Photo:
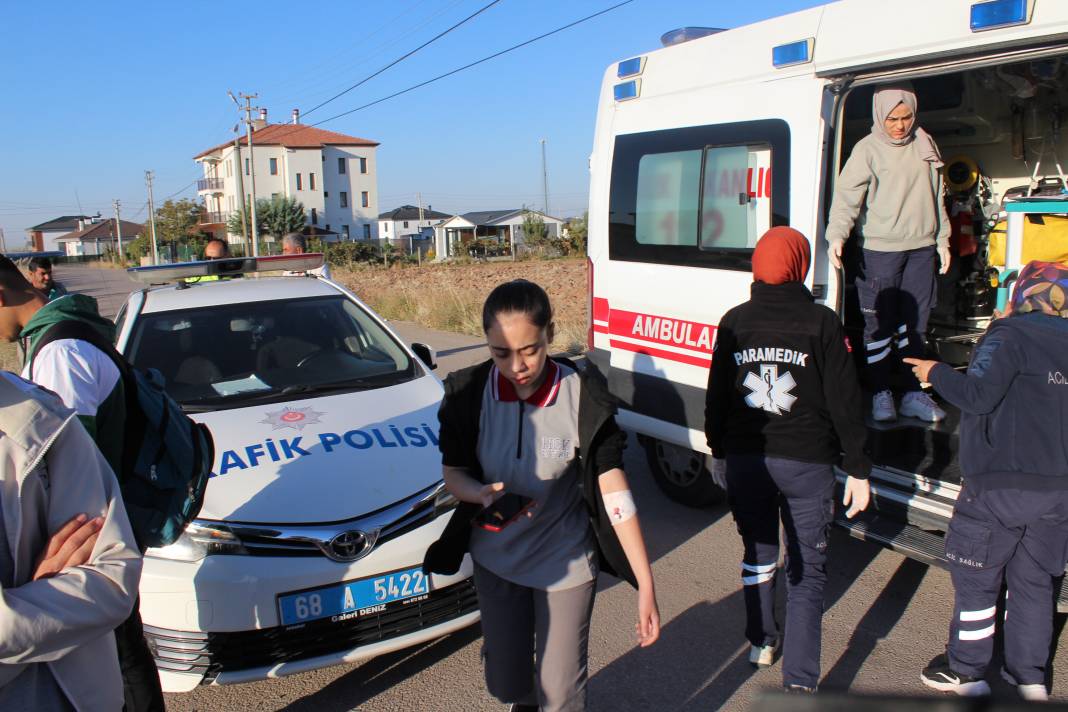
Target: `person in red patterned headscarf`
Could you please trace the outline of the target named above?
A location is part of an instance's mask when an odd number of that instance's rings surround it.
[[[783,682],[788,691],[814,692],[820,676],[821,621],[826,570],[827,537],[834,509],[835,463],[848,473],[843,502],[850,518],[867,507],[870,495],[867,478],[872,466],[863,449],[866,437],[858,379],[841,322],[830,308],[816,304],[805,283],[811,261],[811,245],[802,233],[788,227],[774,227],[762,236],[754,250],[751,300],[729,311],[719,324],[706,398],[705,429],[715,474],[725,469],[728,498],[744,544],[741,574],[747,613],[746,636],[751,644],[749,661],[757,667],[772,665],[779,651],[781,636],[774,612],[781,519],[786,535],[787,600]]]
[[[941,397],[960,408],[960,463],[964,480],[946,536],[946,550],[955,592],[955,604],[946,653],[935,658],[922,673],[923,682],[932,688],[964,695],[989,694],[989,686],[984,678],[993,652],[996,609],[1002,585],[1007,586],[1004,632],[1004,677],[1015,683],[1024,699],[1045,700],[1048,694],[1045,683],[1053,625],[1053,577],[1063,575],[1068,544],[1068,264],[1032,262],[1021,270],[1007,317],[995,320],[975,348],[966,374],[933,360],[907,359],[918,379],[930,382]]]

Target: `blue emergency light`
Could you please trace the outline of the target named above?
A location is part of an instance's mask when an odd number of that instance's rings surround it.
[[[303,272],[320,268],[324,265],[324,255],[320,253],[303,253],[296,255],[284,255],[253,257],[237,257],[140,267],[126,269],[128,273],[137,280],[150,284],[161,284],[177,280],[210,277],[220,277],[254,273],[284,271],[289,272]]]
[[[1029,24],[1033,8],[1033,0],[991,0],[986,2],[976,3],[971,6],[970,27],[973,32],[984,31],[1018,25]]]
[[[634,79],[629,81],[614,85],[614,98],[616,102],[629,100],[637,98],[640,93],[641,79]]]
[[[617,78],[625,78],[642,74],[644,63],[644,57],[637,57],[631,59],[625,60],[618,63],[617,68]]]
[[[809,38],[795,42],[776,46],[772,49],[772,62],[774,67],[778,68],[807,63],[812,61],[813,56],[814,38]]]

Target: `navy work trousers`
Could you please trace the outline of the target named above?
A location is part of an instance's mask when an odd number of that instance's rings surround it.
[[[929,316],[934,304],[936,284],[936,248],[931,246],[899,252],[885,252],[862,249],[858,275],[855,284],[862,313],[865,321],[864,334],[866,365],[865,373],[869,386],[876,392],[889,389],[893,373],[904,357],[923,358],[925,338]],[[908,390],[919,390],[919,384],[909,369],[904,369]]]
[[[1068,549],[1068,492],[1012,489],[979,489],[966,480],[960,493],[946,536],[946,554],[950,561],[955,600],[947,651],[951,668],[960,673],[983,678],[992,655],[997,601],[1003,581],[1007,584],[1004,629],[1005,672],[1017,684],[1044,684],[1052,634],[1054,611],[1053,578],[1064,573]]]
[[[728,500],[744,546],[741,575],[747,616],[746,637],[753,645],[762,646],[775,643],[780,635],[774,612],[776,577],[780,547],[779,536],[781,518],[786,540],[785,570],[788,584],[783,659],[783,684],[817,688],[820,674],[821,627],[826,577],[826,553],[829,529],[833,519],[834,474],[831,466],[761,455],[727,455]]]

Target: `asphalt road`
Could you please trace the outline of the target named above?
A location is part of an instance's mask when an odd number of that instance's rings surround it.
[[[745,710],[760,693],[779,690],[781,667],[756,672],[747,664],[747,644],[743,637],[744,609],[738,577],[741,544],[726,507],[694,510],[669,501],[654,485],[641,449],[632,437],[626,463],[652,559],[663,623],[662,639],[650,649],[636,649],[632,635],[637,597],[626,585],[603,576],[594,614],[590,650],[590,696],[593,710]],[[832,536],[825,616],[821,690],[866,694],[927,695],[918,675],[924,664],[943,649],[952,607],[952,589],[947,572],[920,564],[837,532]],[[284,710],[289,712],[495,710],[504,708],[486,693],[480,668],[478,626],[426,645],[367,661],[289,677],[233,686],[208,687],[166,698],[170,710]],[[426,341],[439,352],[440,374],[486,357],[477,339],[395,324],[404,339]],[[1068,651],[1060,639],[1055,646],[1052,670],[1053,697],[1068,700]],[[996,661],[989,676],[996,696],[1015,701],[1015,691],[998,678]],[[1065,616],[1057,616],[1057,633],[1064,629]]]

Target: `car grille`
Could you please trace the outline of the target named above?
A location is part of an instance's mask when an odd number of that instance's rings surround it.
[[[144,625],[145,635],[158,667],[163,670],[205,675],[202,685],[212,683],[220,672],[246,669],[295,661],[357,648],[369,644],[388,640],[435,626],[476,611],[478,606],[472,579],[432,591],[426,599],[412,604],[394,603],[382,612],[336,623],[328,619],[298,625],[239,632],[207,633],[176,631]]]

